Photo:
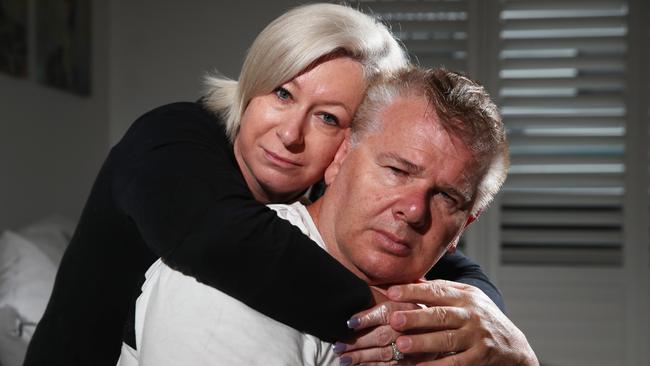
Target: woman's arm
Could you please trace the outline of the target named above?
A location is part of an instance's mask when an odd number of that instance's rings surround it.
[[[120,143],[112,150],[110,158],[115,179],[113,190],[119,207],[134,222],[146,245],[170,266],[212,287],[218,288],[272,318],[326,340],[342,339],[349,335],[345,321],[355,312],[372,305],[370,292],[366,284],[347,270],[296,228],[253,199],[232,157],[231,146],[226,139],[221,127],[211,114],[192,103],[179,103],[154,110],[138,120]]]
[[[505,312],[505,304],[501,294],[495,285],[491,283],[488,277],[479,265],[463,254],[459,249],[452,253],[445,254],[427,274],[426,278],[430,280],[437,279],[442,279],[471,285],[480,289],[497,305],[502,312]]]
[[[114,193],[120,207],[134,222],[147,245],[170,266],[236,298],[257,310],[281,322],[329,341],[344,339],[350,335],[345,322],[351,315],[372,305],[368,286],[313,243],[297,229],[253,198],[246,186],[232,155],[232,149],[219,122],[209,113],[194,103],[177,103],[149,112],[138,121],[111,153],[115,171]],[[475,276],[474,268],[462,261],[450,263],[448,274]]]

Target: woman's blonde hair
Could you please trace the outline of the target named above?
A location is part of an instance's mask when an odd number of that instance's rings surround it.
[[[240,74],[239,82],[219,76],[206,76],[207,93],[204,102],[207,107],[223,117],[228,136],[232,142],[238,133],[241,117],[247,105],[253,97],[269,93],[324,57],[333,54],[338,54],[353,58],[361,63],[367,80],[380,73],[396,71],[409,64],[402,48],[385,25],[376,19],[347,6],[324,3],[300,6],[285,13],[269,24],[257,37],[249,50]]]

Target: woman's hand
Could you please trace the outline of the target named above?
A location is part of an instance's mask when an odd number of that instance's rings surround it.
[[[442,366],[480,365],[499,366],[515,365],[538,366],[538,361],[524,334],[505,316],[483,292],[472,286],[443,280],[436,280],[415,284],[392,286],[386,294],[391,301],[360,313],[350,320],[354,328],[363,331],[354,343],[343,345],[337,344],[341,353],[341,361],[350,360],[350,365],[360,363],[382,365],[408,364]],[[395,342],[399,351],[406,355],[405,359],[399,362],[391,361],[394,356],[390,342]],[[427,307],[406,309],[404,303],[417,303]]]
[[[353,341],[345,343],[341,342],[337,342],[334,347],[335,352],[340,354],[341,365],[350,365],[357,364],[361,362],[380,361],[390,361],[393,357],[393,350],[391,344],[402,334],[394,329],[389,325],[391,314],[400,311],[420,309],[420,307],[411,303],[404,303],[389,301],[384,296],[384,300],[376,301],[379,304],[372,308],[361,312],[352,317],[348,322],[348,326],[358,331],[358,335]],[[374,292],[375,300],[379,300]],[[377,291],[371,287],[371,290]]]

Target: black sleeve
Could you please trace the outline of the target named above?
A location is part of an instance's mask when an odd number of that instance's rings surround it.
[[[345,339],[351,334],[345,322],[351,315],[373,305],[368,286],[315,244],[299,230],[252,197],[232,157],[232,148],[218,122],[192,103],[183,103],[154,110],[139,119],[111,153],[114,180],[113,189],[117,205],[134,223],[147,246],[170,266],[208,285],[219,289],[276,320],[330,342]],[[477,265],[462,255],[444,257],[431,272],[439,272],[442,278],[472,284],[482,289],[498,304],[502,303],[498,292]]]
[[[463,254],[459,249],[454,252],[445,254],[427,274],[426,279],[443,279],[468,284],[476,287],[480,289],[505,313],[505,305],[501,294],[494,284],[492,284],[487,276],[478,264],[474,262]]]
[[[114,195],[118,205],[133,221],[146,244],[170,266],[212,287],[218,288],[261,312],[279,321],[328,341],[347,338],[350,334],[345,322],[351,315],[373,304],[368,286],[288,222],[280,218],[271,210],[254,200],[227,149],[232,149],[221,132],[221,139],[212,140],[202,124],[193,122],[217,123],[213,121],[199,121],[205,116],[182,109],[152,112],[140,119],[111,153],[114,164]],[[179,129],[179,118],[184,122]]]

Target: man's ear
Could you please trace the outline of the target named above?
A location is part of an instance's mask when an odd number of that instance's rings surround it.
[[[454,253],[456,250],[457,245],[458,247],[458,241],[460,240],[460,236],[464,233],[468,226],[475,221],[477,220],[482,211],[478,211],[476,214],[467,216],[467,221],[465,221],[465,227],[464,225],[462,229],[458,234],[458,235],[451,245],[447,248],[447,253]]]
[[[347,155],[349,151],[350,147],[350,133],[348,132],[345,138],[339,147],[336,153],[332,162],[325,171],[324,175],[324,179],[326,186],[329,186],[334,180],[338,174],[341,166]]]
[[[481,212],[480,211],[475,214],[471,214],[469,215],[463,228],[462,229],[461,233],[459,233],[457,238],[454,241],[447,249],[447,253],[453,253],[456,251],[459,240],[461,235],[466,229],[469,225],[477,219]]]
[[[472,223],[477,220],[481,213],[481,211],[477,211],[475,214],[471,214],[469,215],[465,224],[465,228],[466,228]]]

